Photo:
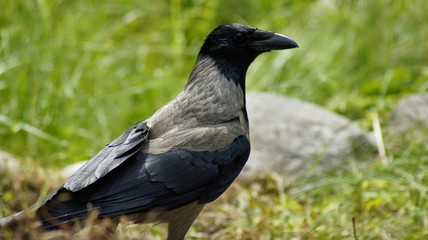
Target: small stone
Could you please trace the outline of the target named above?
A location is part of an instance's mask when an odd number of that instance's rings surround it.
[[[399,134],[411,130],[415,130],[423,128],[426,129],[428,128],[428,93],[423,94],[412,94],[407,96],[400,100],[398,104],[391,117],[389,128],[392,134]]]

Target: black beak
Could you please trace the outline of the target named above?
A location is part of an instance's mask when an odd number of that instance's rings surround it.
[[[275,33],[271,33],[269,37],[262,40],[258,40],[254,41],[251,45],[257,50],[260,51],[266,51],[277,50],[286,49],[297,48],[299,47],[297,43],[295,41],[288,37],[281,34]]]

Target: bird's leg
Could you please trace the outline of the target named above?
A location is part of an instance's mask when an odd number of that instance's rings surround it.
[[[179,214],[178,211],[176,216],[172,217],[171,221],[168,222],[168,235],[167,240],[183,240],[186,234],[199,214],[202,210],[204,206],[203,204],[201,205],[194,205],[192,209],[189,209],[185,206]]]

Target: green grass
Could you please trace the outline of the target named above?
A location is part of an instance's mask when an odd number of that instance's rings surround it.
[[[425,26],[428,21],[428,5],[423,1],[262,1],[250,0],[245,2],[217,0],[207,1],[138,1],[134,0],[80,1],[61,0],[17,1],[0,0],[0,140],[0,149],[10,152],[23,159],[30,158],[26,173],[14,181],[2,176],[0,183],[0,214],[5,215],[30,205],[44,188],[54,187],[40,168],[46,168],[48,172],[77,161],[90,158],[102,147],[134,123],[147,117],[177,94],[183,88],[205,35],[217,25],[227,22],[238,22],[282,33],[295,39],[301,45],[298,50],[265,54],[257,59],[250,68],[247,78],[249,91],[270,91],[316,103],[350,118],[369,130],[371,124],[371,113],[379,114],[389,161],[383,164],[377,159],[368,159],[369,167],[355,167],[343,172],[332,171],[316,178],[304,179],[285,187],[286,180],[271,174],[238,183],[223,197],[203,213],[190,233],[193,238],[246,239],[354,239],[351,218],[355,218],[358,239],[428,239],[428,164],[427,131],[418,131],[401,136],[389,135],[386,128],[391,112],[400,98],[410,93],[422,93],[428,90],[428,30]],[[142,227],[154,236],[161,236],[159,228]],[[139,229],[125,230],[125,236],[133,236]]]

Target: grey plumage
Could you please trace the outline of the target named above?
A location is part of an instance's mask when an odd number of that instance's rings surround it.
[[[245,104],[245,75],[250,63],[261,53],[272,50],[298,47],[294,41],[284,36],[238,24],[226,24],[218,27],[208,36],[200,52],[187,84],[182,92],[174,99],[156,112],[152,117],[135,125],[109,144],[66,181],[64,185],[48,195],[36,211],[45,228],[49,229],[84,218],[88,215],[89,208],[97,210],[100,218],[109,217],[113,218],[125,215],[140,223],[153,222],[168,222],[168,239],[183,239],[191,225],[205,205],[219,197],[230,185],[239,174],[248,158],[250,151],[248,120]]]

